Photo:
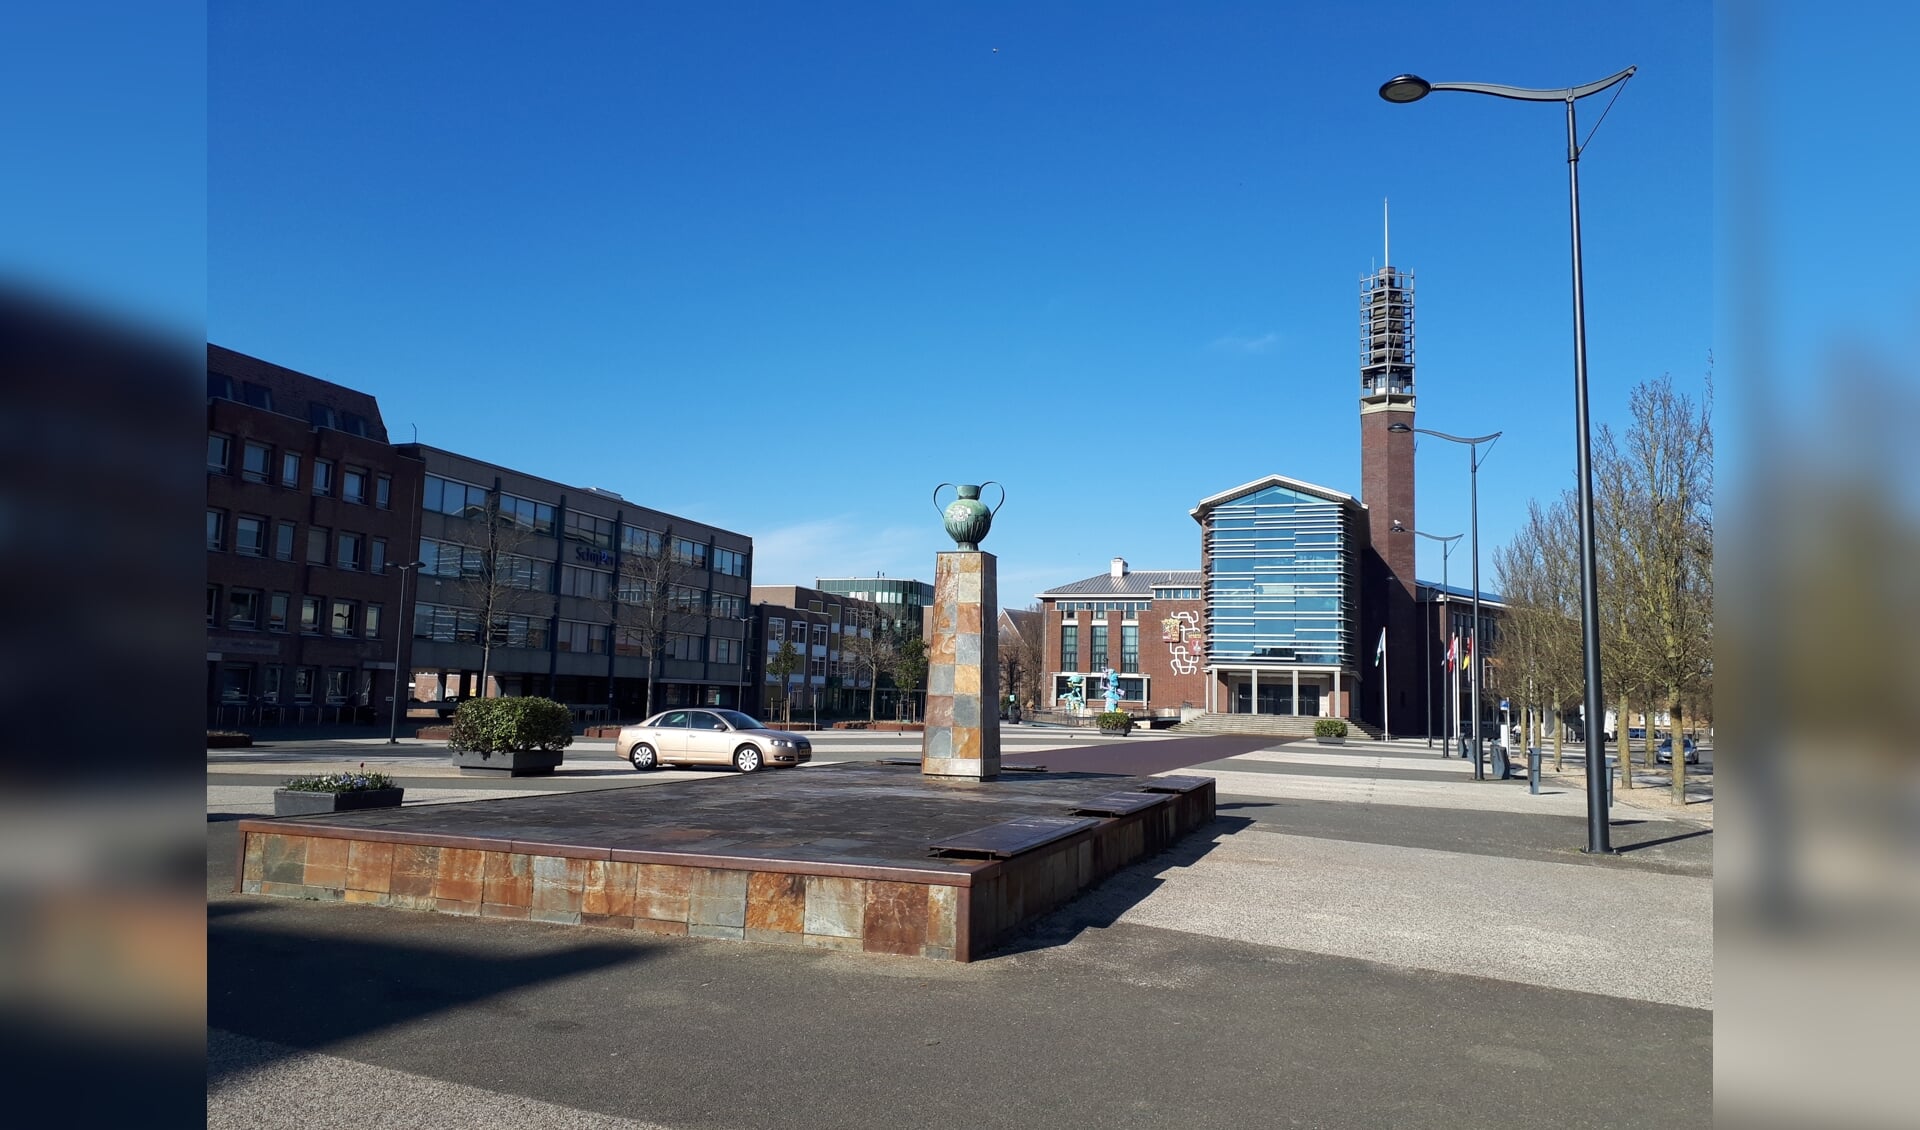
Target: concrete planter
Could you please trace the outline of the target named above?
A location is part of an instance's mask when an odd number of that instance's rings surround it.
[[[335,793],[282,789],[275,789],[275,816],[286,817],[385,807],[396,807],[402,804],[404,789],[396,787]]]
[[[1344,745],[1347,739],[1343,737],[1333,737],[1317,736],[1315,739],[1316,743],[1324,745]]]
[[[496,751],[492,752],[452,751],[452,763],[464,775],[502,775],[514,777],[551,774],[563,761],[564,751]]]
[[[1133,727],[1103,727],[1098,728],[1099,733],[1106,736],[1127,736]]]

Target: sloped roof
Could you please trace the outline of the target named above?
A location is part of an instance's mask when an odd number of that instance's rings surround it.
[[[1120,577],[1113,577],[1110,572],[1060,586],[1036,595],[1041,598],[1071,596],[1150,598],[1154,587],[1196,588],[1201,586],[1203,574],[1199,570],[1185,571],[1136,571],[1129,571]]]
[[[1328,501],[1362,509],[1363,504],[1354,496],[1326,487],[1278,474],[1271,474],[1205,498],[1189,514],[1198,522],[1207,511],[1250,493],[1276,486],[1322,498]]]

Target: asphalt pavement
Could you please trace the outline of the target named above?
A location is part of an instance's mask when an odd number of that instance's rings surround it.
[[[270,790],[260,771],[354,754],[352,750],[260,750],[282,760],[209,761],[209,1126],[916,1127],[920,1126],[1373,1127],[1705,1125],[1711,1114],[1712,963],[1711,824],[1673,814],[1616,808],[1614,857],[1582,855],[1584,799],[1571,789],[1530,797],[1521,782],[1481,782],[1413,742],[1189,750],[1220,783],[1219,818],[1169,852],[1125,871],[971,965],[683,939],[232,895],[234,825],[212,800],[220,789]],[[444,754],[402,754],[422,780],[478,796],[486,789],[632,787],[670,775],[624,772],[610,747],[568,753],[580,777],[479,783],[439,775]],[[823,760],[897,756],[878,735],[821,744]],[[1174,746],[1156,734],[1123,755],[1179,760]],[[734,776],[710,772],[703,787],[725,788]]]

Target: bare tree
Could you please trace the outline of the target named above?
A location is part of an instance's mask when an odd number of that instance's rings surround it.
[[[550,564],[525,555],[535,537],[533,530],[501,511],[498,492],[489,493],[485,509],[471,513],[433,553],[435,560],[426,563],[428,573],[449,581],[458,603],[476,614],[476,636],[483,649],[479,694],[486,696],[493,646],[511,642],[511,617],[536,612],[544,616],[550,603]]]
[[[894,658],[895,641],[890,622],[877,608],[861,608],[856,612],[854,632],[842,636],[842,652],[857,678],[864,675],[869,682],[869,722],[876,720],[878,685],[881,677],[890,673]]]
[[[896,640],[893,651],[890,673],[897,688],[903,692],[903,696],[910,705],[914,693],[926,677],[928,665],[926,642],[918,635],[904,628],[896,628]]]
[[[999,632],[998,653],[1001,670],[1001,687],[1014,695],[1016,700],[1032,709],[1040,702],[1041,671],[1044,661],[1040,636],[1044,622],[1042,610],[1036,605],[1024,610],[1009,610]]]
[[[645,662],[643,716],[652,714],[652,694],[657,684],[670,635],[677,630],[704,635],[707,626],[706,573],[699,563],[681,556],[672,524],[660,531],[642,530],[644,537],[624,544],[613,581],[609,612],[613,627],[616,653],[639,655]]]
[[[767,672],[777,678],[784,718],[787,723],[791,723],[791,676],[802,668],[804,661],[791,640],[787,638],[766,665]]]

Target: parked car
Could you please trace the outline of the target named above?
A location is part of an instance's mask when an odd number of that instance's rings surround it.
[[[741,772],[754,772],[766,766],[796,766],[811,760],[810,740],[798,734],[774,729],[742,712],[716,708],[689,708],[664,711],[638,724],[621,727],[615,747],[637,770],[646,771],[664,764],[730,764]]]
[[[1697,743],[1692,736],[1684,736],[1683,741],[1683,762],[1687,764],[1697,764],[1699,760]],[[1670,735],[1660,741],[1656,754],[1657,762],[1670,764],[1672,757],[1672,739]]]

